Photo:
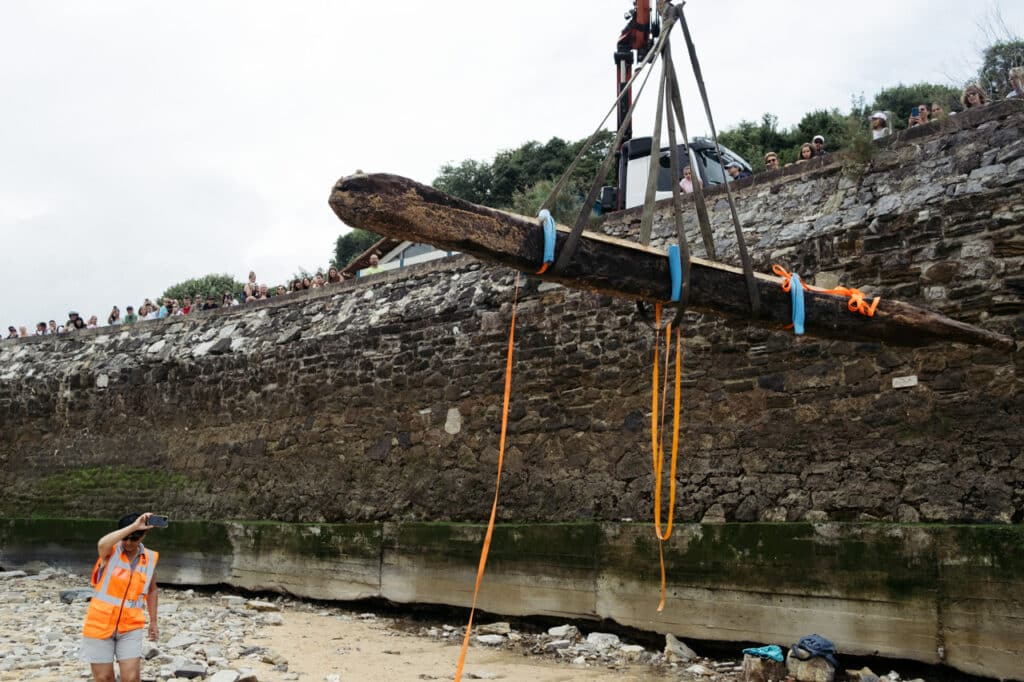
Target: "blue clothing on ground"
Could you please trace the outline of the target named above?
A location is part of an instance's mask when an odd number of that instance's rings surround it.
[[[837,653],[834,644],[829,640],[817,634],[813,634],[808,636],[803,637],[793,646],[807,651],[813,657],[821,657],[826,659],[834,668],[838,668],[838,663],[834,655]]]
[[[755,648],[747,648],[742,651],[742,653],[765,659],[770,659],[780,663],[784,660],[781,647],[777,645],[769,645]]]

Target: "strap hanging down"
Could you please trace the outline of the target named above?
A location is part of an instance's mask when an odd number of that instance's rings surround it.
[[[730,183],[726,182],[725,185],[732,218],[736,234],[739,253],[742,266],[747,284],[752,317],[758,317],[760,313],[760,298],[746,246],[734,199],[730,187]],[[695,47],[690,34],[686,20],[681,7],[675,7],[673,13],[677,15],[682,28],[694,74],[703,103],[709,125],[716,148],[720,165],[722,165],[722,154],[708,99],[707,93]],[[725,170],[723,165],[722,170],[724,176]]]
[[[518,272],[515,281],[506,361],[501,426],[495,490],[491,511],[479,561],[469,618],[464,635],[456,670],[454,681],[460,682],[462,676],[471,634],[476,605],[493,535],[496,517],[496,509],[499,497],[506,442],[511,384],[519,279]]]
[[[703,243],[707,257],[713,260],[717,260],[716,250],[703,188],[701,182],[693,183],[693,192],[694,204]],[[684,111],[682,105],[678,81],[671,52],[667,44],[664,53],[666,67],[669,69],[672,86],[669,99],[672,105],[672,110],[679,123],[680,131],[685,142],[689,140]],[[681,220],[677,220],[677,230],[681,229]]]
[[[660,169],[660,160],[662,117],[664,107],[667,76],[664,65],[659,80],[658,96],[656,100],[655,121],[650,146],[648,171],[643,208],[639,233],[639,242],[644,245],[649,245],[653,224],[654,206],[656,199],[657,185]],[[667,37],[662,45],[668,45]]]
[[[677,488],[677,470],[679,446],[681,391],[681,368],[682,348],[680,330],[669,324],[665,329],[665,384],[659,417],[659,384],[660,342],[659,335],[661,304],[655,304],[655,344],[652,377],[652,459],[654,479],[654,519],[655,533],[658,540],[661,584],[658,612],[663,611],[666,597],[666,574],[664,558],[664,544],[671,538]],[[664,430],[665,399],[668,393],[667,384],[669,369],[668,364],[674,330],[676,356],[674,378],[674,394],[669,496],[666,528],[662,529],[661,518],[664,452],[663,436]]]
[[[578,246],[583,231],[589,220],[591,208],[606,178],[615,159],[615,154],[613,150],[618,148],[622,141],[625,130],[630,123],[635,106],[651,72],[649,69],[638,90],[637,96],[631,104],[624,119],[623,124],[618,131],[614,142],[599,169],[597,176],[592,184],[575,223],[554,265],[550,270],[553,273],[560,272],[572,259]]]
[[[679,244],[681,265],[681,292],[678,300],[679,304],[672,325],[679,329],[689,299],[691,270],[690,253],[683,223],[680,181],[680,165],[678,155],[678,147],[675,135],[675,124],[672,101],[678,99],[678,84],[675,78],[671,55],[670,44],[666,38],[663,63],[665,67],[667,87],[666,114],[669,127],[670,161],[670,169],[672,184],[673,215]],[[708,234],[711,229],[708,224]],[[691,154],[687,151],[688,159]]]
[[[659,52],[662,38],[667,35],[676,19],[672,16],[666,23],[658,43],[648,53],[638,65],[629,81],[616,98],[611,107],[592,134],[580,148],[576,156],[569,166],[559,179],[549,195],[545,200],[541,208],[551,210],[577,166],[603,129],[605,123],[611,114],[617,110],[620,101],[631,88],[645,66],[651,64]],[[648,69],[633,101],[636,102],[651,73],[651,69]],[[620,135],[610,150],[610,154],[613,158],[624,134],[624,130],[617,131]],[[633,108],[632,103],[623,123],[624,128],[629,124]]]
[[[651,69],[648,69],[633,101],[628,109],[611,148],[603,161],[597,176],[592,184],[575,223],[554,265],[550,270],[553,273],[560,272],[573,258],[583,231],[589,220],[591,209],[616,157],[616,151],[622,142],[626,129],[630,124],[635,107],[651,73]],[[660,52],[675,19],[670,18],[656,44],[648,55],[652,60],[654,55]],[[549,202],[553,203],[554,191],[545,203],[545,208]],[[566,178],[567,173],[559,182],[560,186]]]

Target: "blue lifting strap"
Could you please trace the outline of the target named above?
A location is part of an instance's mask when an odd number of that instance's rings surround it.
[[[802,283],[798,275],[794,271],[792,278],[790,289],[792,304],[792,316],[794,331],[795,335],[800,335],[804,334],[805,311],[804,304],[804,295]]]
[[[669,261],[671,280],[671,301],[676,302],[680,301],[682,278],[682,269],[680,255],[680,250],[678,245],[669,245],[667,253]]]
[[[537,216],[542,220],[544,240],[543,261],[538,274],[542,274],[554,261],[554,256],[556,236],[556,224],[550,212],[546,209],[542,209]]]

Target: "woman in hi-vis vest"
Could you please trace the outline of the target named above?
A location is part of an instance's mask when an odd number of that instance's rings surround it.
[[[90,581],[96,592],[90,601],[83,628],[80,658],[90,664],[95,682],[115,682],[113,660],[118,660],[121,682],[140,682],[143,629],[146,625],[146,610],[149,616],[148,636],[154,642],[158,636],[157,616],[158,602],[155,575],[158,553],[145,547],[141,540],[152,526],[147,524],[151,513],[125,515],[118,521],[118,529],[102,537],[98,542],[98,557]]]

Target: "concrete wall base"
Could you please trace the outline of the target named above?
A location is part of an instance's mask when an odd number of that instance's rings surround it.
[[[668,581],[665,610],[658,612],[659,574],[657,539],[647,523],[508,524],[497,526],[478,606],[494,614],[612,620],[625,626],[700,639],[788,644],[813,631],[831,638],[842,653],[903,658],[943,664],[974,674],[1020,680],[1024,641],[1024,526],[853,524],[686,524],[677,526],[664,551]],[[315,599],[346,600],[379,597],[397,602],[469,606],[484,528],[474,524],[428,523],[296,524],[257,522],[181,522],[150,534],[151,545],[163,553],[157,579],[163,584],[226,585],[249,590],[282,592]],[[0,519],[0,567],[15,570],[39,561],[85,573],[95,560],[95,541],[112,527],[106,520]]]

